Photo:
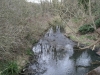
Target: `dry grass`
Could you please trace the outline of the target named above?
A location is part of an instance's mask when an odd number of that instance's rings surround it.
[[[27,55],[27,49],[30,49],[30,51],[32,47],[35,42],[40,39],[45,32],[49,27],[48,22],[50,20],[51,16],[49,14],[45,14],[43,17],[39,11],[40,10],[41,12],[40,8],[36,8],[38,9],[35,11],[32,10],[35,8],[35,5],[29,4],[25,2],[24,1],[20,2],[20,0],[8,0],[8,2],[5,1],[7,0],[2,0],[2,2],[0,2],[0,9],[1,7],[0,12],[0,63],[1,61],[0,67],[3,63],[3,62],[8,61],[15,60],[18,62],[19,66],[22,66],[26,64],[27,62],[25,61],[28,61],[29,55]],[[28,11],[30,13],[25,13]],[[1,71],[2,69],[2,68],[0,69]],[[19,1],[20,3],[18,3]]]
[[[17,60],[21,61],[21,59],[25,57],[26,57],[26,51],[28,48],[32,48],[33,43],[38,40],[40,39],[40,38],[48,27],[49,27],[48,23],[47,23],[49,19],[47,18],[49,17],[44,16],[46,17],[42,17],[40,16],[38,20],[34,22],[34,21],[29,22],[28,21],[26,25],[18,25],[20,26],[11,25],[5,26],[4,29],[2,27],[2,32],[1,32],[2,34],[0,36],[0,42],[1,40],[0,45],[0,56],[1,60],[10,60],[18,58],[19,56],[22,57],[22,58]]]

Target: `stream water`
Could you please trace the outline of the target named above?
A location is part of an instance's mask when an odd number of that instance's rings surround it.
[[[73,47],[75,44],[73,41],[67,38],[60,32],[60,28],[58,27],[56,27],[56,32],[54,32],[52,28],[50,29],[49,30],[41,40],[40,38],[40,41],[32,48],[34,49],[32,49],[35,55],[35,59],[34,64],[33,62],[30,66],[29,64],[28,71],[28,75],[85,75],[86,73],[96,67],[92,65],[91,62],[96,61],[94,60],[99,59],[98,56],[95,55],[94,52],[90,51],[91,50],[81,51],[75,51],[73,48]]]

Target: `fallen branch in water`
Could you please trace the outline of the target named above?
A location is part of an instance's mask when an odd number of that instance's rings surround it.
[[[90,63],[93,65],[100,65],[100,61],[96,60],[97,61]]]
[[[96,49],[95,48],[95,45],[100,42],[100,37],[97,41],[90,45],[82,48],[78,46],[80,50],[81,49],[83,50],[86,49],[93,47],[92,50]]]

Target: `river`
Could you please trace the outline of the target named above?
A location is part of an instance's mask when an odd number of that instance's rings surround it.
[[[94,52],[90,50],[86,50],[82,51],[74,50],[73,48],[75,44],[73,41],[68,38],[66,38],[60,30],[60,27],[56,27],[56,29],[55,33],[51,27],[46,34],[45,34],[43,38],[41,38],[39,42],[33,47],[34,57],[35,57],[33,63],[31,63],[28,67],[28,72],[27,70],[28,75],[84,75],[88,72],[96,67],[98,65],[94,66],[93,64],[90,64],[97,59],[98,60],[99,58],[100,57],[96,56]]]

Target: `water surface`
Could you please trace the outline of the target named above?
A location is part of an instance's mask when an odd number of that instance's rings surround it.
[[[93,61],[91,57],[92,57],[91,54],[90,55],[88,51],[74,51],[73,46],[76,44],[73,41],[67,38],[60,32],[60,28],[58,26],[56,29],[56,33],[55,31],[54,33],[52,27],[45,35],[33,48],[34,49],[32,49],[34,53],[36,58],[35,62],[31,64],[28,68],[30,72],[30,74],[28,75],[85,75],[86,73],[92,69],[93,69],[91,62]]]

